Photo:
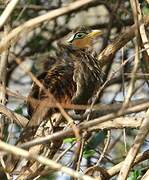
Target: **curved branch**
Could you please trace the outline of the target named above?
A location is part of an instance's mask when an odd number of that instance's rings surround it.
[[[0,114],[2,114],[6,116],[6,117],[19,125],[23,127],[25,127],[28,122],[28,119],[21,115],[17,113],[15,113],[13,112],[3,105],[0,104]]]
[[[78,172],[77,172],[72,169],[55,162],[55,161],[49,159],[43,156],[38,155],[29,153],[30,152],[23,149],[17,147],[6,143],[2,141],[0,141],[0,149],[6,152],[23,157],[27,159],[30,159],[35,160],[41,163],[42,164],[47,166],[54,170],[64,172],[62,173],[66,173],[66,174],[71,176],[72,177],[73,177],[84,180],[95,180],[91,177],[86,175],[83,175]]]
[[[10,16],[14,9],[17,4],[18,4],[19,0],[11,0],[10,2],[4,10],[0,17],[0,28],[5,24],[7,20]]]
[[[135,34],[135,29],[137,28],[136,25],[132,25],[129,29],[125,30],[124,32],[114,39],[112,43],[111,43],[99,54],[98,59],[101,63],[101,66],[103,66],[113,59],[114,56],[119,49],[120,49],[127,43],[132,39],[134,38]],[[144,24],[145,27],[149,26],[149,16],[146,16],[143,18]]]

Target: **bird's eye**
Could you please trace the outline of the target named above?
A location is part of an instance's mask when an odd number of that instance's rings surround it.
[[[83,32],[79,32],[75,34],[74,39],[80,39],[82,38],[87,34]]]

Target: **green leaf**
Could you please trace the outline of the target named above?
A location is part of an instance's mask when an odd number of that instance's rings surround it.
[[[24,107],[20,106],[19,107],[15,109],[15,112],[19,114],[23,115],[23,108]]]
[[[130,177],[129,175],[128,180],[137,180],[140,175],[141,175],[141,171],[139,170],[133,170],[135,171],[131,172]]]
[[[56,177],[56,173],[51,173],[47,175],[39,178],[39,180],[53,180],[58,179]]]
[[[92,157],[96,152],[94,151],[96,150],[85,150],[83,153],[83,157],[86,158]]]
[[[149,15],[149,6],[144,6],[142,11],[143,11],[144,16],[145,15]]]
[[[68,143],[71,144],[76,141],[76,138],[67,138],[63,140],[64,143]]]

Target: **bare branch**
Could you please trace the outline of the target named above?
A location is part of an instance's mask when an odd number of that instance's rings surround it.
[[[132,121],[130,119],[127,121],[122,120],[121,118],[119,119],[112,118],[116,120],[114,121],[110,121],[103,123],[102,123],[100,118],[93,120],[88,121],[90,122],[81,123],[79,127],[80,129],[80,131],[86,129],[92,131],[101,129],[101,130],[105,129],[109,129],[114,128],[112,129],[118,128],[131,127],[132,129],[132,126],[136,128],[140,126],[141,121],[142,122],[141,118],[139,121],[136,122],[133,118]],[[20,146],[20,147],[27,148],[31,146],[32,146],[46,142],[48,142],[50,140],[55,140],[60,138],[64,138],[63,139],[67,137],[74,136],[72,128],[70,128],[64,131],[60,131],[52,134],[45,137],[41,137],[28,142],[21,145]],[[104,115],[103,117],[105,117]]]
[[[102,66],[105,66],[103,65],[107,64],[107,62],[111,61],[111,60],[114,56],[116,52],[120,49],[127,43],[132,39],[134,38],[135,34],[136,25],[133,25],[126,30],[121,34],[114,39],[112,43],[111,43],[99,54],[98,59],[101,63]],[[143,18],[143,20],[145,27],[148,27],[149,25],[149,16],[147,16]]]
[[[48,166],[52,169],[58,171],[60,171],[69,175],[73,177],[78,178],[82,180],[92,180],[94,179],[89,176],[85,175],[81,175],[81,174],[65,166],[63,166],[60,164],[56,163],[56,162],[49,159],[43,156],[39,156],[36,154],[31,154],[27,151],[12,145],[6,143],[2,141],[0,141],[0,149],[5,151],[6,152],[16,155],[29,159],[35,160],[39,162],[44,165]]]
[[[7,6],[4,10],[0,17],[0,28],[4,25],[9,17],[13,11],[15,7],[19,1],[20,0],[11,0]]]
[[[144,119],[142,123],[139,131],[134,141],[134,143],[132,147],[130,149],[124,162],[119,174],[118,179],[119,180],[124,180],[126,179],[130,169],[131,168],[135,158],[140,148],[143,143],[145,138],[147,135],[149,131],[149,108],[146,113],[145,119]]]
[[[119,173],[120,170],[124,162],[123,160],[122,162],[121,162],[118,164],[114,166],[108,170],[107,169],[107,173],[108,173],[110,177],[114,176]],[[138,154],[136,157],[134,163],[133,161],[133,166],[134,166],[143,161],[147,159],[149,159],[149,151],[146,151],[142,154]]]
[[[141,180],[148,180],[149,176],[149,168],[146,173],[144,175]]]
[[[0,105],[0,113],[4,115],[13,122],[14,122],[23,127],[25,127],[27,124],[29,120],[23,116],[19,114],[13,112],[6,107],[2,105]]]

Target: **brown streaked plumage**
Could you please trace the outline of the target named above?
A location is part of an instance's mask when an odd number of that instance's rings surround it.
[[[52,62],[51,64],[46,61],[47,66],[44,66],[44,71],[37,77],[43,84],[46,88],[55,98],[58,102],[63,103],[86,104],[92,96],[96,89],[101,84],[102,78],[102,73],[99,62],[96,57],[91,48],[93,39],[98,36],[101,35],[101,31],[97,30],[91,30],[84,28],[79,28],[72,32],[71,37],[63,39],[59,42],[59,51],[57,52],[57,56],[52,58]],[[40,101],[37,103],[32,103],[32,98],[39,100],[43,100],[47,99],[48,103],[50,101],[45,92],[38,87],[34,82],[28,99],[28,110],[29,114],[33,117],[33,116],[39,107]],[[36,118],[32,118],[30,123],[29,121],[29,126],[38,126],[42,120],[36,120],[38,116],[36,114]],[[48,116],[50,115],[51,109],[48,110]],[[43,115],[42,119],[45,116]],[[47,115],[46,111],[45,114]]]

